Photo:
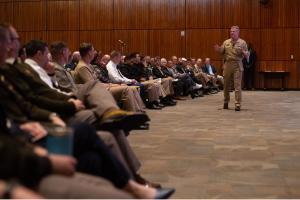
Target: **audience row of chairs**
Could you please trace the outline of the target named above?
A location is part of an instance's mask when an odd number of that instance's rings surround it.
[[[186,100],[189,95],[193,98],[207,94],[216,93],[222,85],[222,77],[217,74],[215,69],[210,63],[209,58],[205,59],[205,65],[199,60],[172,57],[171,61],[158,57],[152,58],[135,53],[123,57],[120,52],[114,51],[109,55],[102,55],[94,50],[93,44],[82,43],[78,52],[74,52],[70,60],[70,50],[64,42],[55,42],[50,45],[40,40],[32,40],[26,44],[24,48],[20,48],[19,36],[13,25],[1,23],[0,28],[0,144],[0,195],[4,198],[156,198],[168,198],[174,193],[175,189],[162,187],[159,183],[154,183],[147,180],[138,173],[141,164],[130,145],[127,138],[131,130],[142,129],[148,129],[150,120],[145,110],[146,108],[160,110],[166,106],[175,106],[178,100]]]

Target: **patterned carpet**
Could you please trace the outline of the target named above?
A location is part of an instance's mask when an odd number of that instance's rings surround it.
[[[177,190],[173,198],[300,198],[300,92],[296,91],[275,92],[255,91],[243,92],[242,112],[234,112],[233,100],[230,105],[231,110],[222,110],[222,93],[184,101],[180,101],[176,107],[169,107],[161,111],[147,111],[151,119],[151,127],[149,131],[134,131],[128,138],[142,162],[141,174],[150,180],[160,183],[164,186],[175,187]],[[233,94],[230,95],[234,99]]]

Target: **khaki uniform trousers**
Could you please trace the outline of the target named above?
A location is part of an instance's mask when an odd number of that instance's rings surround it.
[[[173,80],[173,78],[171,77],[167,77],[169,78],[165,78],[161,79],[161,84],[163,88],[163,89],[165,92],[166,96],[173,95],[174,95]]]
[[[137,89],[135,87],[123,86],[115,86],[109,87],[109,84],[107,84],[108,88],[108,91],[110,91],[116,101],[121,102],[122,102],[122,109],[129,111],[138,112],[143,110],[143,103],[141,99],[140,101],[140,96]]]
[[[141,82],[145,87],[146,90],[148,94],[149,101],[151,102],[155,101],[159,101],[160,96],[164,96],[163,95],[164,92],[163,92],[160,84],[155,82],[154,80],[151,80],[147,81]]]
[[[232,76],[234,81],[235,95],[235,104],[237,105],[241,105],[242,97],[242,89],[241,91],[242,77],[243,69],[240,62],[236,61],[226,61],[224,65],[224,103],[229,103],[230,99],[230,87],[232,78]]]

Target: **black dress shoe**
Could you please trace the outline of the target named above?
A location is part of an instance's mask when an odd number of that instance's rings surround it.
[[[240,105],[236,105],[235,107],[235,111],[240,111],[241,109]]]
[[[135,130],[149,130],[150,125],[146,123],[144,124],[143,124],[136,128]]]
[[[155,199],[166,199],[170,197],[175,191],[175,189],[173,188],[162,188],[160,189],[156,189],[156,192]]]
[[[124,111],[120,110],[116,110],[111,112],[105,116],[103,118],[100,123],[99,128],[101,130],[113,130],[120,129],[129,130],[133,130],[139,128],[139,126],[144,124],[148,121],[150,121],[149,117],[146,114],[142,113],[137,113]]]
[[[148,109],[157,110],[161,110],[162,108],[154,104],[148,104],[147,107]]]
[[[223,108],[224,109],[228,109],[228,103],[224,103]]]
[[[157,101],[152,103],[161,108],[163,108],[165,107],[165,105]]]
[[[176,104],[176,103],[169,101],[163,101],[162,104],[164,104],[166,106],[175,106]]]

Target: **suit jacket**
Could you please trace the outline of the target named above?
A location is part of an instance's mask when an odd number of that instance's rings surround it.
[[[90,81],[94,80],[98,80],[97,77],[97,75],[94,69],[90,64],[86,64],[83,60],[80,60],[77,65],[75,69],[74,75],[75,81],[78,84],[83,84]]]
[[[205,65],[202,66],[202,71],[207,74],[209,74],[209,71],[207,66]],[[212,65],[211,66],[212,70],[215,75],[217,72],[216,68]]]
[[[183,65],[179,64],[175,66],[177,67],[176,68],[177,72],[181,74],[186,73],[186,70],[185,70]]]
[[[60,93],[52,89],[47,85],[40,79],[38,74],[31,71],[27,68],[32,68],[26,64],[16,63],[14,65],[8,64],[2,67],[1,68],[1,75],[7,79],[7,83],[8,81],[22,97],[25,101],[29,102],[37,107],[41,108],[42,110],[46,110],[48,115],[50,111],[58,113],[63,116],[69,116],[73,115],[76,111],[75,105],[73,103],[69,102],[70,96]],[[46,117],[41,117],[44,119]]]
[[[166,78],[169,76],[165,74],[164,73],[163,71],[162,68],[160,70],[159,68],[155,66],[152,71],[155,78]]]
[[[0,103],[6,114],[8,118],[12,119],[13,121],[20,122],[26,122],[30,120],[49,121],[49,117],[52,112],[48,111],[49,110],[42,109],[34,105],[23,97],[10,82],[6,78],[4,75],[0,74],[0,91],[1,98],[0,99]],[[2,70],[0,68],[0,73],[1,73]]]
[[[171,71],[169,71],[167,67],[163,67],[162,65],[161,69],[165,75],[167,75],[169,77],[173,77],[173,75]]]
[[[108,72],[105,66],[103,66],[93,65],[93,67],[97,75],[98,80],[103,83],[110,83],[110,81],[109,77]]]
[[[123,76],[124,76],[129,79],[134,79],[133,70],[133,65],[126,63],[122,63],[124,64],[118,64],[117,67]]]
[[[65,69],[64,67],[59,64],[55,62],[54,61],[55,71],[55,79],[58,83],[58,88],[66,92],[72,92],[76,94],[78,89],[72,76],[70,72]]]

